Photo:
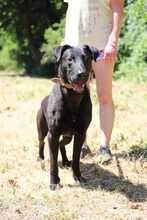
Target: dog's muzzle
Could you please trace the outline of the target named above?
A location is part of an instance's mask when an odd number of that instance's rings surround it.
[[[73,90],[79,93],[82,93],[84,89],[85,85],[85,83],[80,82],[72,84]]]
[[[74,91],[78,92],[79,93],[83,92],[85,85],[86,84],[88,80],[88,75],[90,75],[85,72],[79,71],[75,76],[73,79],[72,77],[70,83],[72,86]]]
[[[52,78],[52,80],[54,83],[58,83],[64,87],[68,89],[73,89],[75,92],[82,93],[84,89],[86,82],[82,83],[84,82],[67,83],[64,83],[62,79],[58,78]]]

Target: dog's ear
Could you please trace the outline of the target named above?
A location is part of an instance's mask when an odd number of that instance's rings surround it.
[[[89,53],[90,53],[91,57],[95,62],[97,59],[100,55],[100,53],[98,49],[92,46],[84,45],[83,48],[85,50]]]
[[[69,45],[62,45],[64,46],[59,46],[53,49],[53,53],[57,61],[57,63],[59,63],[65,50],[69,49],[70,48],[72,47]]]

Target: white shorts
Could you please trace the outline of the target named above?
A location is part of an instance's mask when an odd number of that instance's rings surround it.
[[[100,50],[104,49],[110,35],[112,28],[112,21],[113,17],[112,15],[112,11],[110,7],[110,0],[68,0],[68,9],[66,14],[66,18],[65,37],[64,43],[69,44],[75,46],[80,46],[84,44],[89,44],[87,45],[93,46]]]

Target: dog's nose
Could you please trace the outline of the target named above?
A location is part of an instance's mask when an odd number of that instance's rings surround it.
[[[77,73],[79,79],[80,78],[83,76],[84,76],[85,73],[82,71],[78,71],[78,75]]]

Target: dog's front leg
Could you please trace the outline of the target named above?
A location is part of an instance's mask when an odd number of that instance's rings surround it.
[[[73,172],[73,176],[75,181],[80,181],[78,182],[83,183],[87,181],[81,176],[80,167],[80,157],[81,149],[85,139],[86,134],[84,133],[76,133],[74,137],[73,155],[72,166]]]
[[[51,190],[55,190],[60,181],[60,179],[58,175],[58,159],[59,143],[59,136],[51,133],[50,131],[48,134],[48,138],[50,154],[50,188]]]

